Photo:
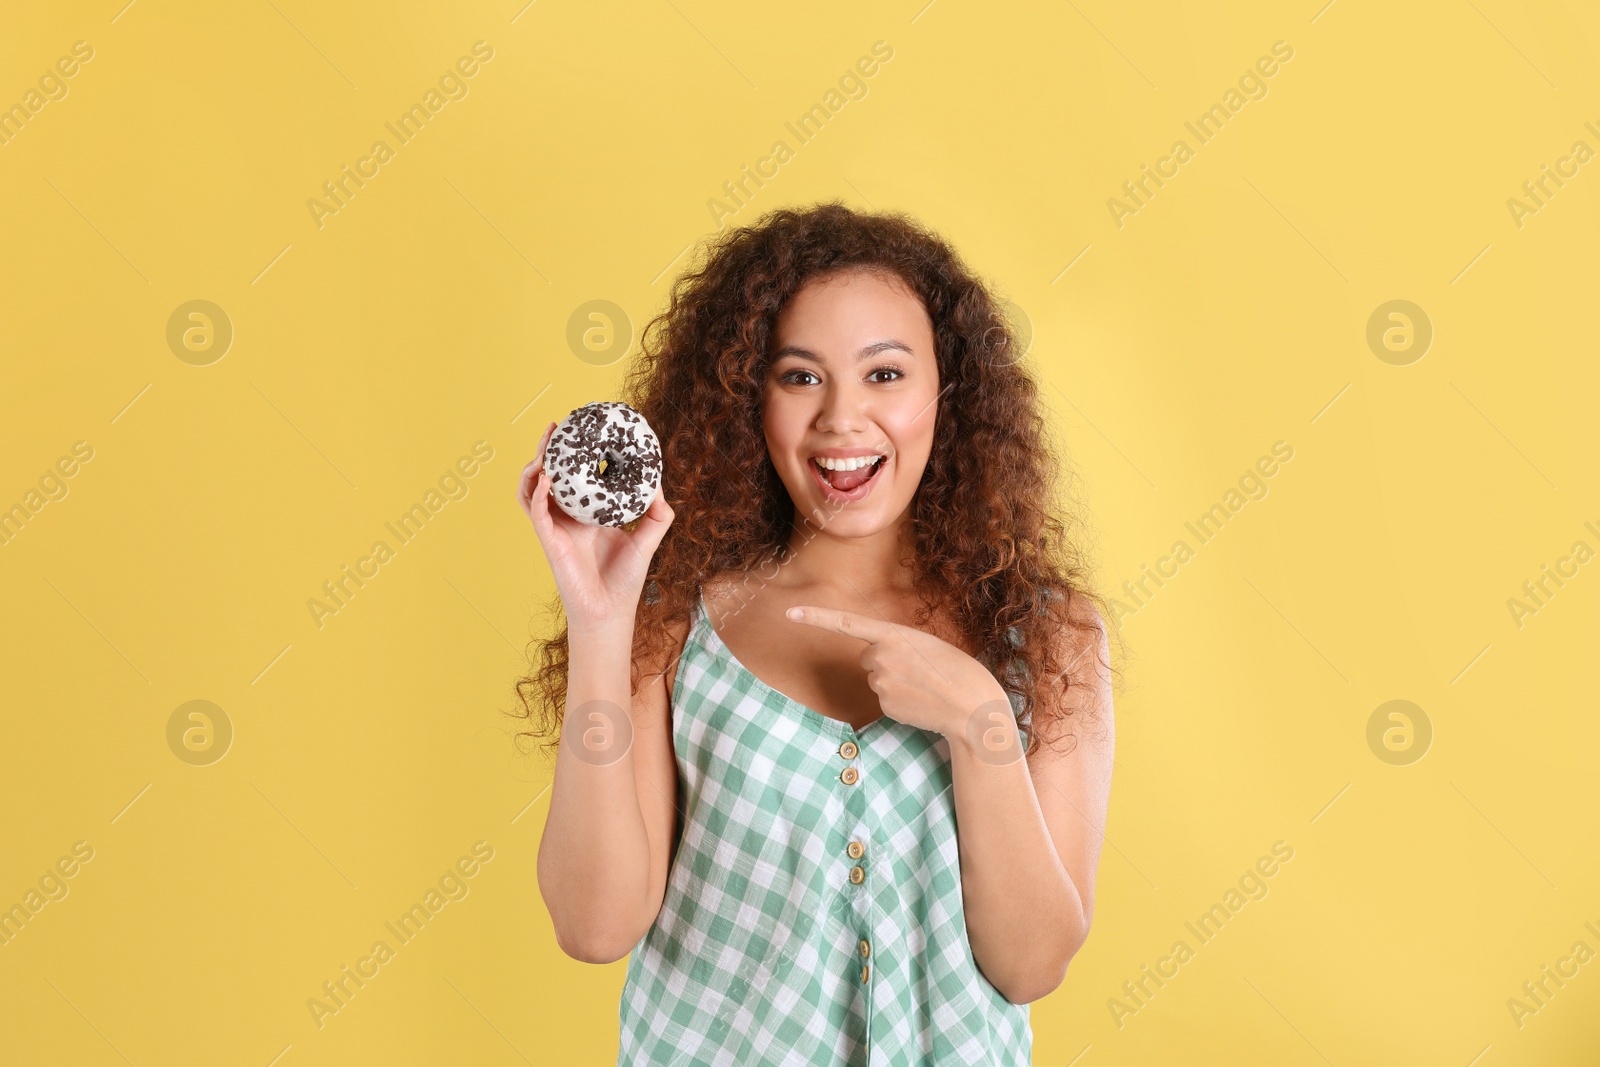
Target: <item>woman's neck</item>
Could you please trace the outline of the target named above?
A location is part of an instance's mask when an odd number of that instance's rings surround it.
[[[788,544],[788,552],[779,580],[787,587],[816,592],[836,592],[841,601],[883,595],[904,596],[912,591],[912,572],[901,560],[904,549],[901,539],[904,522],[903,518],[901,523],[864,537],[839,537],[826,530],[805,526],[792,532]]]

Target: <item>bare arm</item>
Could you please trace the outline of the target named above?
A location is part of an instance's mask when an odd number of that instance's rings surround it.
[[[1109,678],[1094,657],[1105,654],[1105,633],[1070,629],[1064,660],[1074,663],[1074,684],[1067,690],[1077,742],[1069,753],[1042,749],[1029,758],[1003,762],[992,752],[979,753],[966,734],[952,731],[950,741],[966,921],[973,955],[983,973],[1008,1000],[1021,1004],[1042,998],[1061,984],[1070,961],[1086,941],[1093,913],[1094,887],[1107,811],[1114,744],[1114,730]]]
[[[663,899],[675,822],[676,770],[671,744],[669,695],[673,668],[643,677],[637,695],[630,692],[634,617],[648,562],[673,516],[660,493],[634,532],[576,523],[549,500],[548,480],[541,470],[546,431],[539,457],[525,469],[518,496],[534,524],[556,577],[568,623],[568,688],[548,814],[538,854],[537,881],[562,951],[583,962],[608,963],[626,956],[654,921]]]
[[[675,819],[676,770],[671,745],[666,674],[643,680],[636,700],[628,700],[631,630],[569,632],[569,692],[562,737],[558,750],[549,811],[539,849],[537,873],[539,887],[563,952],[586,963],[610,963],[627,955],[655,919],[663,899]]]

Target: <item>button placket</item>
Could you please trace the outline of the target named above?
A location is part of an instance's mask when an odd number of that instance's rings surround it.
[[[857,976],[864,1000],[864,1013],[867,1023],[867,1047],[870,1058],[873,1005],[871,978],[871,966],[867,961],[870,951],[872,899],[870,889],[865,886],[866,835],[862,833],[848,842],[845,849],[846,857],[856,862],[849,868],[847,877],[851,886],[859,887],[852,900],[860,923],[857,946],[860,968]],[[856,786],[862,777],[858,762],[861,752],[860,743],[851,736],[842,741],[837,750],[838,756],[849,763],[840,773],[839,778],[846,786]],[[847,809],[853,809],[859,814],[865,813],[865,796],[854,790],[847,799]]]
[[[846,848],[846,853],[851,859],[859,861],[848,872],[849,881],[855,885],[861,885],[865,879],[865,867],[859,862],[865,854],[865,846],[861,840],[855,839],[850,841]],[[838,751],[839,756],[848,761],[856,760],[860,754],[859,744],[851,739],[845,739],[840,745]],[[852,765],[844,768],[839,778],[847,785],[854,785],[860,780],[858,767]],[[859,798],[853,798],[859,807]]]

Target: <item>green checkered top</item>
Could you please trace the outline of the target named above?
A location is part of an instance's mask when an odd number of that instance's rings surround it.
[[[660,912],[629,958],[620,1005],[620,1067],[751,1067],[805,1065],[865,1067],[1027,1067],[1032,1061],[1030,1009],[1007,1001],[976,968],[965,925],[948,740],[884,716],[858,729],[798,703],[760,681],[735,658],[714,629],[702,596],[695,605],[671,698],[681,832]]]

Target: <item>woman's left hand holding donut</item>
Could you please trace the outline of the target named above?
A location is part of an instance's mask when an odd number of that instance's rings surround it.
[[[813,606],[800,606],[787,609],[788,619],[864,640],[860,663],[868,671],[867,683],[878,696],[883,713],[898,721],[958,740],[971,736],[975,720],[985,725],[999,707],[1009,719],[1009,700],[1003,686],[985,666],[955,646],[921,630],[853,612]]]

